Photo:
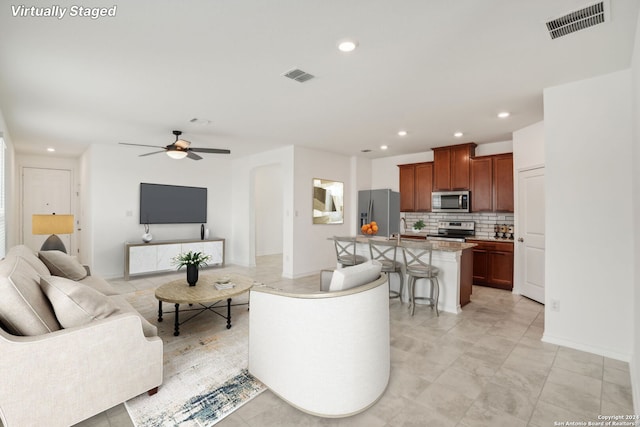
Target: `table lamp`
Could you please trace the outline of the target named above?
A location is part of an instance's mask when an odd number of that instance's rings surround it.
[[[43,244],[40,250],[44,251],[49,250],[58,250],[66,253],[66,249],[62,241],[56,234],[73,234],[73,226],[74,215],[58,215],[54,214],[48,215],[36,214],[32,215],[32,234],[37,235],[45,235],[50,234]]]

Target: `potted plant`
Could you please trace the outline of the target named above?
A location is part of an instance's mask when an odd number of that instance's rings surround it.
[[[423,220],[419,220],[415,222],[413,226],[413,229],[418,231],[419,233],[426,225]]]
[[[195,286],[198,279],[198,271],[199,267],[207,265],[207,261],[211,259],[211,255],[206,255],[201,252],[188,251],[188,252],[179,254],[173,259],[173,263],[177,265],[177,270],[180,270],[184,266],[186,266],[187,272],[187,281],[190,286]]]

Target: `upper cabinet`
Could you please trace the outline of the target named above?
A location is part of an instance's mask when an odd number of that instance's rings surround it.
[[[433,191],[459,190],[470,190],[470,160],[474,156],[476,143],[468,143],[459,145],[435,148],[433,149],[434,153]]]
[[[472,159],[470,164],[471,190],[471,204],[472,212],[514,212],[513,173],[513,157],[511,153],[478,157]]]
[[[412,164],[398,165],[399,169],[400,199],[400,210],[403,212],[427,212],[431,211],[431,197],[433,177],[433,162],[425,162]]]

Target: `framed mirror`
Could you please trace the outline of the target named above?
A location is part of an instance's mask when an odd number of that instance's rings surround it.
[[[344,212],[343,197],[344,185],[342,182],[313,178],[313,224],[344,224]]]

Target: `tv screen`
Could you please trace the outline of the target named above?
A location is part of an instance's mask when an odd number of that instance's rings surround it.
[[[166,224],[189,223],[207,223],[207,188],[141,183],[140,186],[140,224]]]

